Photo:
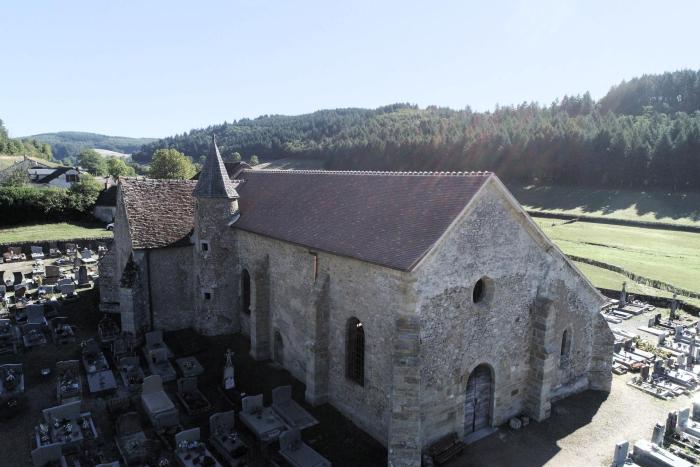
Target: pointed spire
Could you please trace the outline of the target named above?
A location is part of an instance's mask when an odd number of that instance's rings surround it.
[[[193,193],[195,197],[222,198],[238,198],[238,194],[235,189],[229,177],[217,146],[215,134],[212,139],[212,143],[209,153],[201,170],[197,184]]]

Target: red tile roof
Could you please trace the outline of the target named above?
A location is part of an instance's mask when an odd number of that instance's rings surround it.
[[[411,270],[439,239],[489,177],[491,173],[426,173],[245,170],[240,177],[242,181],[237,187],[241,217],[233,227],[304,246],[310,249],[328,252],[400,270]]]
[[[148,249],[191,244],[189,237],[194,225],[195,199],[192,194],[197,182],[188,180],[165,180],[121,178],[119,185],[123,198],[131,236],[133,249]]]

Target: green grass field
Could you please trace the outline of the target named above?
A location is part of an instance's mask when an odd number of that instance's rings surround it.
[[[516,198],[527,210],[551,213],[637,221],[700,226],[700,193],[688,193],[682,194],[625,190],[599,190],[587,188],[575,188],[555,186],[528,186],[526,187],[509,187]]]
[[[8,155],[0,154],[0,170],[4,169],[23,159],[23,156],[18,156],[14,155],[12,156]],[[53,162],[41,160],[41,162],[45,164],[50,167],[55,167],[60,166],[60,164]],[[35,158],[37,161],[41,159]]]
[[[647,228],[621,226],[581,222],[565,224],[561,221],[542,218],[533,218],[549,237],[567,254],[593,259],[617,266],[636,274],[661,281],[696,292],[700,292],[700,234]],[[595,286],[619,289],[622,281],[632,282],[622,275],[598,267],[577,263],[580,268],[592,281]],[[652,289],[635,283],[636,288]],[[668,296],[660,291],[656,295]],[[650,291],[637,290],[642,294]]]
[[[86,238],[112,238],[112,232],[105,230],[104,225],[90,225],[63,223],[51,223],[4,228],[0,228],[0,244],[7,244],[34,241],[68,240]]]
[[[626,289],[629,293],[649,295],[660,297],[671,298],[674,293],[641,284],[636,283],[624,275],[585,263],[574,262],[575,266],[597,287],[613,290],[621,290],[622,283],[626,281]],[[685,297],[681,297],[682,300],[689,303],[700,307],[700,300]]]

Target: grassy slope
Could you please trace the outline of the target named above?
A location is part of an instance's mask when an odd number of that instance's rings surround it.
[[[24,156],[8,155],[4,155],[0,154],[0,170],[4,169],[10,166],[16,162],[22,160]],[[55,162],[42,160],[35,158],[49,166],[59,166],[62,165]]]
[[[112,232],[106,231],[102,225],[89,226],[65,223],[54,223],[52,224],[41,224],[7,228],[0,228],[0,244],[16,243],[34,241],[67,240],[74,239],[103,237],[108,238],[112,236]]]
[[[524,207],[529,210],[574,215],[580,215],[618,219],[700,226],[700,193],[673,194],[662,192],[653,192],[618,190],[604,190],[585,188],[571,188],[555,186],[547,186],[537,187],[530,186],[526,187],[510,187],[513,194]]]
[[[622,267],[627,270],[646,277],[662,281],[694,291],[700,291],[700,234],[654,229],[579,222],[567,224],[551,219],[533,218],[547,234],[565,253],[594,259]],[[607,287],[603,282],[609,284],[614,273],[607,271],[603,273],[599,271],[597,280],[593,283],[602,287]],[[585,267],[590,272],[600,268]],[[620,288],[621,279],[615,279],[619,282],[615,288]]]

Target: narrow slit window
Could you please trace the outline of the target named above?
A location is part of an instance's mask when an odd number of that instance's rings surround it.
[[[564,330],[562,335],[560,355],[560,366],[563,367],[567,366],[569,363],[570,352],[571,346],[571,337],[568,330]]]
[[[347,326],[346,345],[346,377],[361,386],[364,386],[364,356],[365,340],[363,324],[356,318],[351,318],[348,322]]]
[[[312,262],[312,275],[314,283],[317,281],[318,275],[318,257],[317,253],[313,252],[309,252],[311,256]]]
[[[241,279],[242,305],[243,312],[247,314],[251,314],[251,287],[250,276],[247,270],[245,268],[242,272]]]

